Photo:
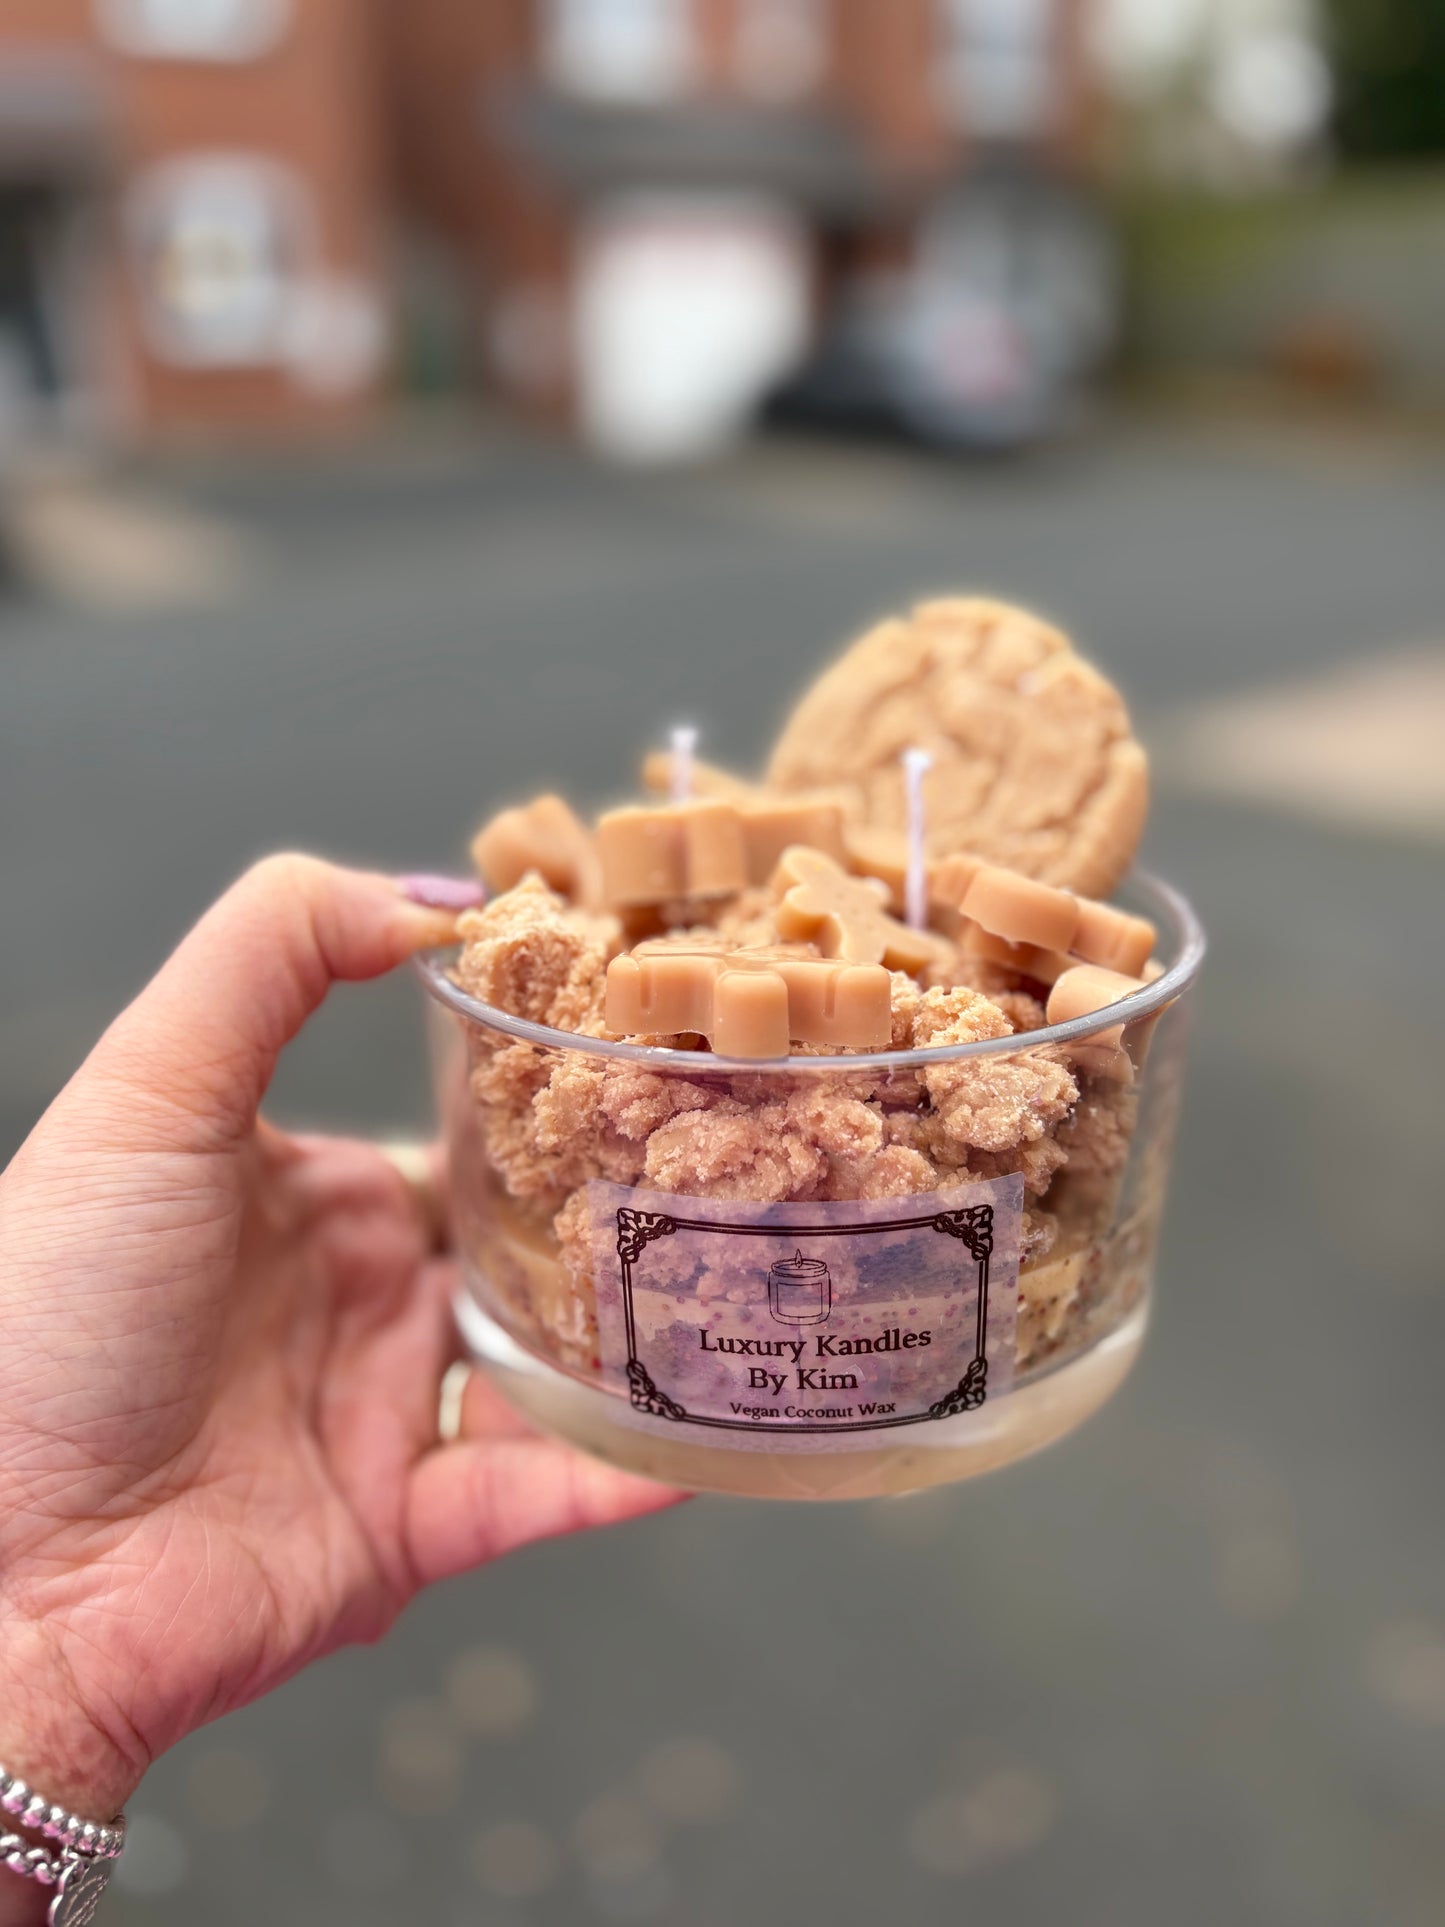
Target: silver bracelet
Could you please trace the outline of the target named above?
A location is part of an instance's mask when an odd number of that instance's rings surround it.
[[[46,1917],[51,1927],[83,1927],[93,1919],[125,1840],[124,1815],[105,1825],[90,1822],[33,1792],[29,1785],[0,1765],[0,1809],[14,1816],[18,1824],[58,1844],[58,1850],[28,1842],[21,1834],[0,1831],[0,1863],[16,1874],[57,1890]]]

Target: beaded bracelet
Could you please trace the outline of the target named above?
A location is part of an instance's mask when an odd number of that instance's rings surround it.
[[[125,1840],[124,1815],[105,1825],[90,1822],[33,1792],[28,1784],[0,1765],[0,1808],[15,1817],[17,1824],[58,1844],[59,1851],[30,1842],[18,1833],[0,1831],[0,1863],[13,1872],[56,1891],[47,1916],[50,1927],[83,1927],[93,1919]]]

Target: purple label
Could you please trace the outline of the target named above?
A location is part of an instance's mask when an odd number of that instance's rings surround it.
[[[594,1241],[600,1349],[604,1379],[623,1393],[639,1426],[665,1433],[681,1426],[724,1430],[743,1444],[782,1440],[790,1450],[860,1443],[853,1435],[935,1423],[977,1410],[1011,1389],[1023,1179],[1013,1175],[937,1194],[874,1201],[760,1206],[640,1191],[596,1181],[588,1187]]]

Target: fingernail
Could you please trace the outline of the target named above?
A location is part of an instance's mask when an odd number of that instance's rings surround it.
[[[487,891],[479,881],[425,873],[401,876],[396,881],[403,894],[412,902],[423,907],[445,910],[458,911],[481,906],[487,901]]]

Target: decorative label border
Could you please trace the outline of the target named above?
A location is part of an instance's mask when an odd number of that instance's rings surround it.
[[[616,1210],[617,1238],[627,1345],[626,1369],[631,1407],[641,1413],[679,1423],[757,1433],[755,1421],[694,1414],[656,1385],[637,1351],[633,1296],[633,1270],[642,1252],[651,1241],[687,1230],[731,1236],[797,1239],[885,1233],[925,1227],[963,1242],[977,1266],[977,1305],[975,1351],[955,1389],[923,1411],[892,1417],[837,1423],[788,1423],[786,1433],[839,1433],[893,1428],[952,1417],[981,1408],[987,1399],[987,1341],[989,1270],[993,1250],[994,1206],[986,1204],[940,1213],[875,1221],[779,1226],[701,1220],[625,1207]]]

